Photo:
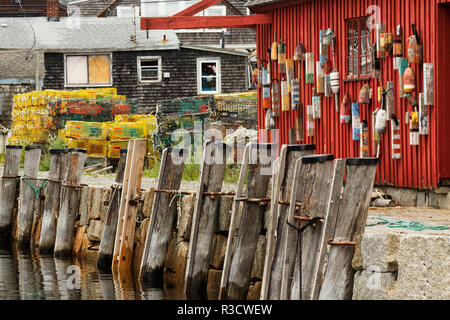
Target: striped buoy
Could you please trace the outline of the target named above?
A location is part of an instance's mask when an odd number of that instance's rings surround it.
[[[296,110],[297,109],[297,105],[300,103],[299,88],[299,80],[297,79],[293,79],[291,83],[292,89],[291,95],[292,99],[291,104],[292,110]]]
[[[401,159],[401,135],[400,124],[398,120],[394,119],[392,119],[391,124],[391,139],[392,143],[391,147],[392,153],[392,159]]]

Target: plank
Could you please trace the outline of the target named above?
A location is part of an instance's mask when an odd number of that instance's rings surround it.
[[[125,168],[130,167],[124,171],[129,173],[128,181],[127,193],[122,192],[120,206],[122,214],[118,218],[123,220],[121,233],[116,232],[116,240],[115,244],[120,246],[114,248],[113,265],[112,263],[114,273],[124,274],[130,272],[132,264],[133,255],[134,239],[136,223],[136,216],[141,195],[140,195],[142,175],[146,153],[147,143],[145,139],[138,139],[129,141],[128,152],[131,156],[131,161],[125,164]],[[119,243],[116,242],[119,236]]]
[[[111,197],[109,201],[102,234],[98,256],[97,265],[98,270],[103,273],[111,273],[111,268],[113,256],[115,239],[117,227],[118,216],[120,205],[120,199],[127,155],[127,149],[121,149],[115,180],[115,184],[112,186]]]
[[[346,180],[338,210],[336,224],[332,233],[332,237],[333,241],[355,241],[357,236],[363,233],[367,217],[370,200],[370,196],[375,178],[376,170],[379,159],[375,158],[356,158],[346,160]],[[354,271],[351,265],[354,252],[354,246],[331,246],[327,258],[327,266],[318,299],[321,300],[346,300],[352,298],[353,283]]]
[[[233,201],[232,209],[232,213],[230,221],[229,229],[225,254],[224,260],[224,264],[222,274],[218,298],[220,300],[224,299],[225,295],[226,287],[229,275],[231,260],[231,254],[233,243],[233,237],[235,233],[237,223],[237,219],[239,208],[240,203],[237,201]],[[244,183],[248,170],[250,149],[251,143],[248,143],[244,149],[238,182],[235,194],[236,199],[241,197],[244,185]]]
[[[71,254],[73,243],[74,225],[79,205],[78,205],[81,188],[75,186],[79,186],[82,171],[86,157],[86,150],[84,149],[72,148],[68,150],[68,168],[65,177],[61,186],[60,203],[61,203],[57,221],[56,235],[54,253],[57,258],[69,257]]]
[[[312,154],[315,149],[315,145],[283,145],[280,154],[280,168],[277,175],[273,175],[272,182],[273,187],[270,214],[270,221],[266,235],[266,249],[263,275],[261,293],[261,299],[266,300],[268,297],[269,281],[271,274],[272,265],[278,238],[277,227],[279,218],[284,219],[287,208],[283,205],[279,205],[279,201],[289,201],[292,186],[293,176],[293,171],[297,160],[305,155]]]
[[[330,187],[333,174],[333,155],[316,155],[314,156],[306,156],[297,161],[296,174],[296,178],[294,181],[294,187],[292,191],[287,222],[299,228],[307,227],[301,234],[290,226],[287,227],[282,264],[282,275],[280,299],[308,299],[312,285],[312,272],[315,268],[317,251],[319,250],[321,236],[324,230],[323,226],[323,222],[317,222],[311,226],[305,227],[310,223],[305,221],[295,221],[294,215],[299,216],[313,218],[324,218],[326,214],[327,201],[329,200]],[[295,213],[295,203],[301,202],[300,210]],[[300,297],[300,281],[302,290]]]
[[[252,14],[254,15],[236,16],[195,16],[163,17],[141,17],[141,30],[166,29],[186,29],[209,28],[253,28],[257,25],[262,24],[271,24],[273,20],[272,15],[268,14]]]
[[[41,147],[34,145],[25,147],[25,155],[24,172],[20,184],[20,193],[19,208],[17,220],[17,233],[15,239],[19,248],[28,248],[30,244],[30,239],[33,220],[34,208],[35,192],[33,188],[39,187],[40,182],[37,178],[41,152]]]
[[[56,234],[56,215],[59,209],[61,185],[67,165],[67,157],[68,149],[51,149],[50,152],[51,159],[50,160],[50,167],[48,177],[49,180],[45,190],[45,195],[42,225],[39,242],[39,253],[44,254],[53,253]]]
[[[214,234],[216,228],[218,216],[219,197],[212,198],[208,196],[203,195],[204,192],[217,192],[221,191],[226,165],[227,149],[227,145],[220,142],[206,141],[204,148],[203,159],[197,191],[197,195],[192,219],[192,223],[185,277],[185,291],[187,299],[198,298],[205,298],[207,293],[206,291],[209,265],[213,249],[212,247]]]
[[[244,201],[235,248],[232,254],[228,279],[226,283],[223,299],[233,300],[237,299],[241,300],[246,299],[250,282],[251,273],[254,261],[258,239],[261,232],[265,208],[258,203],[248,202]],[[271,169],[272,161],[262,161],[267,155],[267,149],[274,153],[276,144],[251,144],[250,149],[249,168],[247,177],[248,181],[246,188],[246,198],[259,199],[267,197],[268,188],[271,177]]]
[[[322,271],[324,267],[327,250],[327,243],[329,238],[332,238],[332,232],[334,231],[334,227],[336,223],[337,216],[342,190],[344,179],[345,167],[346,163],[345,159],[336,159],[334,162],[334,167],[333,176],[331,184],[331,190],[327,204],[326,213],[324,219],[324,230],[321,237],[316,259],[316,264],[312,276],[311,300],[317,300],[318,298],[322,275]],[[294,291],[295,293],[295,288],[291,288],[291,297],[295,299]]]
[[[22,148],[22,146],[11,145],[7,145],[5,153],[5,162],[2,180],[2,186],[0,200],[2,205],[0,207],[0,242],[9,242],[11,235],[12,221],[13,211],[17,196],[17,188],[19,180],[18,178]]]
[[[163,279],[164,265],[169,243],[172,233],[172,228],[177,208],[177,203],[176,199],[179,195],[170,195],[160,192],[156,192],[153,203],[141,265],[140,272],[140,279],[145,285],[156,286],[163,286]],[[166,148],[163,152],[158,179],[157,190],[178,190],[180,186],[185,162],[188,152],[184,149],[178,149]],[[181,161],[178,160],[182,157]]]

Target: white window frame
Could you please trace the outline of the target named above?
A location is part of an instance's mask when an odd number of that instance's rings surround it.
[[[102,52],[104,53],[65,53],[64,56],[64,83],[65,87],[106,87],[113,86],[112,73],[113,73],[112,64],[112,54],[111,52],[107,53]],[[96,56],[99,55],[108,55],[110,59],[110,76],[109,83],[97,84],[90,84],[89,82],[86,84],[68,84],[67,81],[67,56]],[[88,68],[87,72],[89,73],[89,65]],[[89,75],[88,73],[88,77],[89,79]]]
[[[117,16],[120,17],[133,17],[133,6],[120,5],[116,7],[117,11]],[[135,6],[135,13],[136,17],[140,17],[140,6]],[[131,10],[131,16],[124,16],[122,12],[125,10]]]
[[[158,83],[162,81],[162,60],[161,56],[138,56],[137,59],[137,64],[138,82],[147,84],[150,83]],[[157,60],[158,62],[158,79],[152,80],[142,80],[141,77],[142,76],[141,69],[141,61],[143,60]]]
[[[221,92],[221,61],[220,57],[200,57],[202,58],[197,58],[197,91],[199,95],[210,94],[220,94]],[[216,91],[202,91],[202,84],[201,67],[202,63],[212,63],[210,62],[216,63],[217,68],[216,75]]]

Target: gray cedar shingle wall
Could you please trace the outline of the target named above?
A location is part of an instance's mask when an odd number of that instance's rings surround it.
[[[247,28],[235,28],[233,29],[227,29],[227,34],[225,34],[225,48],[231,44],[251,44],[256,45],[256,30]],[[191,45],[198,44],[219,45],[220,43],[221,33],[176,33],[181,43],[186,45],[193,44]],[[228,0],[232,4],[245,15],[246,13],[246,8],[244,5],[247,0]],[[226,15],[235,15],[227,6],[226,11]],[[218,3],[218,5],[222,6],[222,3]]]
[[[80,9],[81,16],[95,16],[114,0],[97,0],[99,1],[95,1],[77,5]],[[136,6],[140,6],[140,0],[122,0],[120,4],[118,5],[123,6],[132,6],[134,3]],[[115,9],[107,16],[117,16],[117,9]]]
[[[1,105],[1,109],[0,122],[4,127],[10,128],[11,122],[11,117],[13,102],[13,96],[17,94],[32,91],[36,88],[34,84],[12,84],[6,85],[0,84],[0,94],[2,94]]]
[[[222,93],[246,92],[246,57],[212,52],[187,49],[183,48],[179,51],[175,50],[159,51],[137,51],[113,52],[113,86],[117,88],[119,94],[125,95],[129,98],[136,98],[145,111],[153,111],[158,100],[197,95],[197,78],[196,65],[197,57],[221,57]],[[144,84],[138,83],[137,70],[137,56],[162,56],[162,72],[170,72],[170,78],[163,78],[161,82],[156,84]],[[45,61],[46,71],[46,76],[44,80],[44,89],[64,89],[64,70],[63,53],[47,53]]]

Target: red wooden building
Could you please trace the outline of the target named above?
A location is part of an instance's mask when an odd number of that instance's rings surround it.
[[[450,121],[450,112],[448,104],[450,100],[450,90],[446,88],[450,82],[450,1],[442,0],[264,0],[249,0],[247,5],[255,15],[240,18],[242,22],[217,20],[213,16],[201,22],[195,17],[184,18],[182,13],[172,20],[169,16],[160,27],[175,28],[204,25],[211,27],[231,23],[225,27],[235,27],[255,25],[257,32],[257,57],[270,62],[268,50],[273,42],[283,40],[286,44],[286,58],[292,58],[297,45],[300,41],[307,51],[314,54],[314,63],[319,60],[320,31],[331,28],[336,36],[335,62],[340,75],[339,105],[345,93],[349,94],[352,102],[357,101],[361,87],[367,84],[372,88],[372,105],[360,105],[360,119],[367,121],[369,129],[369,156],[377,155],[372,144],[372,113],[379,106],[377,88],[386,85],[387,81],[394,81],[395,114],[400,124],[401,146],[400,159],[393,159],[390,119],[385,133],[381,135],[380,145],[381,163],[378,169],[376,184],[423,189],[430,189],[450,184],[450,135],[446,126]],[[405,121],[413,111],[411,101],[400,97],[398,85],[400,73],[395,69],[392,53],[386,52],[380,60],[380,78],[372,78],[372,52],[362,43],[368,40],[370,44],[376,43],[376,30],[367,28],[367,19],[373,19],[375,11],[367,10],[371,6],[379,6],[379,23],[384,24],[386,33],[394,33],[400,24],[404,58],[408,56],[408,39],[412,34],[412,23],[416,26],[423,49],[423,62],[434,64],[434,104],[429,106],[429,129],[427,135],[419,135],[419,145],[410,145],[410,125]],[[360,157],[360,141],[352,140],[352,124],[341,124],[335,108],[334,95],[327,97],[321,94],[320,119],[314,120],[315,134],[309,138],[306,133],[306,106],[311,104],[314,84],[305,84],[305,63],[302,62],[300,81],[300,101],[303,105],[303,141],[297,143],[317,145],[317,153],[333,153],[337,158]],[[296,125],[297,110],[281,111],[276,123],[282,145],[289,143],[289,130]],[[414,96],[417,100],[424,89],[423,64],[410,64],[416,75]],[[259,92],[258,124],[264,130],[266,110],[262,107],[262,87]],[[151,28],[151,17],[142,21],[142,28]],[[280,74],[272,74],[272,78],[282,79]],[[218,1],[202,0],[203,5]],[[298,77],[298,68],[295,64],[295,77]],[[266,140],[263,133],[259,139]]]

